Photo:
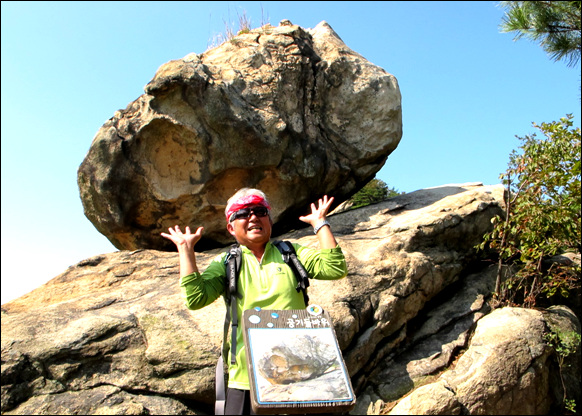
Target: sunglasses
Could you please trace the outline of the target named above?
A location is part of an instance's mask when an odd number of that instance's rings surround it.
[[[243,208],[233,213],[230,218],[229,222],[233,222],[234,220],[241,219],[246,219],[250,218],[252,214],[256,215],[258,217],[264,217],[268,215],[268,208],[261,206],[250,208]]]

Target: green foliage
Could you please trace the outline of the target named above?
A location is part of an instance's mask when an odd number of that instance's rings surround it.
[[[525,37],[535,42],[539,42],[542,47],[550,56],[555,61],[566,59],[569,66],[574,66],[580,61],[581,43],[581,1],[503,1],[499,4],[507,9],[500,26],[503,32],[515,32],[515,40]]]
[[[560,367],[563,367],[565,358],[570,355],[575,354],[581,342],[581,335],[574,331],[553,331],[545,334],[545,339],[548,344],[554,351],[558,355]]]
[[[484,249],[487,245],[499,254],[499,272],[495,293],[501,303],[516,303],[531,308],[543,298],[550,299],[557,295],[567,298],[572,290],[580,288],[580,267],[543,262],[549,257],[569,251],[581,252],[581,137],[580,128],[572,128],[572,115],[557,122],[532,124],[545,135],[545,139],[538,140],[535,134],[520,139],[522,153],[512,152],[507,172],[500,176],[507,188],[505,218],[498,217],[494,219],[494,230],[486,235],[480,248]],[[501,276],[502,262],[513,265],[516,272],[506,277],[505,285],[501,291]]]
[[[378,179],[373,179],[368,183],[348,200],[353,204],[351,208],[353,209],[384,201],[394,196],[402,194],[393,188],[388,188],[386,183]]]
[[[558,361],[563,390],[564,391],[563,398],[564,405],[566,410],[572,413],[576,414],[576,405],[575,400],[567,398],[567,393],[566,386],[563,379],[562,374],[565,363],[565,359],[569,356],[575,354],[581,343],[581,335],[574,331],[565,332],[560,330],[548,332],[545,336],[546,341],[556,354]]]

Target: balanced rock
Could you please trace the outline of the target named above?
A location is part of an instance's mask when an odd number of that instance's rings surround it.
[[[264,189],[272,203],[275,234],[293,229],[310,204],[325,194],[333,195],[340,204],[376,175],[399,142],[402,134],[401,96],[396,78],[348,48],[328,24],[323,21],[313,29],[305,29],[286,21],[278,27],[267,25],[236,37],[211,50],[171,61],[161,66],[140,97],[118,112],[101,127],[78,171],[78,183],[86,217],[118,248],[132,250],[142,248],[173,250],[173,244],[158,234],[173,225],[205,226],[205,234],[197,247],[201,249],[221,246],[233,241],[225,229],[224,207],[227,200],[237,189],[248,186]]]

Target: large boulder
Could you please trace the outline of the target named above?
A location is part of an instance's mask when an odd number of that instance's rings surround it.
[[[278,234],[296,227],[309,204],[325,194],[334,195],[337,203],[344,201],[375,176],[400,141],[402,134],[401,96],[396,78],[349,48],[325,21],[308,30],[284,21],[277,27],[268,25],[240,35],[202,54],[190,54],[162,65],[145,89],[145,93],[106,122],[97,133],[78,171],[78,183],[86,217],[118,248],[130,250],[143,248],[173,250],[172,243],[158,235],[174,224],[206,227],[199,249],[223,246],[233,240],[225,229],[224,209],[226,201],[236,190],[246,186],[257,187],[265,191],[273,204],[274,231]]]

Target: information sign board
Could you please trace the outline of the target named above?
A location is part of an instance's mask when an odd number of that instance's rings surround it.
[[[243,315],[243,332],[247,358],[247,365],[251,388],[251,404],[256,414],[338,413],[347,412],[354,407],[356,402],[349,375],[347,371],[329,314],[316,305],[312,305],[302,310],[262,310],[258,308],[245,311]]]

